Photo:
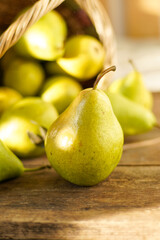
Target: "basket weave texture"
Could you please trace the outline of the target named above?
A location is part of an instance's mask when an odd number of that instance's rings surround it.
[[[112,65],[116,63],[116,48],[115,39],[111,23],[107,13],[103,6],[99,0],[75,0],[79,7],[87,14],[91,21],[97,33],[99,38],[103,45],[106,51],[106,56],[105,60],[104,67],[105,68]],[[26,30],[36,22],[43,16],[48,12],[60,6],[64,2],[68,2],[63,0],[39,0],[24,13],[17,18],[0,37],[0,59],[9,48],[15,44],[26,31]]]

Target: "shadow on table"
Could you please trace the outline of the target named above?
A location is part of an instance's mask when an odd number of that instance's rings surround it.
[[[8,209],[34,211],[38,210],[40,214],[46,211],[58,214],[58,220],[62,220],[66,218],[70,221],[77,219],[78,220],[85,220],[100,216],[101,214],[106,216],[114,213],[118,211],[127,211],[130,209],[152,207],[157,207],[160,203],[160,167],[123,166],[118,166],[108,179],[97,185],[92,187],[79,187],[69,183],[56,174],[54,170],[45,170],[43,172],[28,173],[17,179],[3,183],[0,187],[0,209]]]

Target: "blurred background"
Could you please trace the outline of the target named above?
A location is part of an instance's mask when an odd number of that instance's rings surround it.
[[[132,59],[140,72],[143,73],[144,78],[146,85],[150,90],[155,91],[160,91],[160,0],[135,0],[137,1],[129,0],[99,0],[103,4],[107,11],[114,29],[116,37],[117,45],[117,70],[114,76],[115,79],[123,76],[132,70],[131,66],[128,62],[128,59]],[[0,30],[2,31],[12,22],[15,17],[15,12],[20,10],[37,1],[38,0],[32,0],[24,1],[16,0],[17,4],[13,4],[13,0],[0,0]],[[9,10],[7,6],[11,6]],[[6,18],[6,12],[8,13]]]
[[[101,1],[106,9],[111,20],[114,30],[116,36],[118,57],[117,69],[116,73],[114,77],[116,78],[124,75],[128,72],[131,71],[131,67],[128,62],[128,59],[133,59],[138,70],[143,73],[145,82],[148,88],[153,91],[160,91],[160,0],[135,0],[137,1],[129,0],[101,0]]]

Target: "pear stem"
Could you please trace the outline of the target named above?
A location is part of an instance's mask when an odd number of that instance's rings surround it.
[[[132,59],[129,59],[128,61],[131,65],[135,72],[136,70],[137,72],[137,69]]]
[[[34,168],[24,168],[24,172],[32,172],[37,171],[48,168],[50,169],[52,167],[49,165],[45,165],[43,166],[42,166]]]
[[[147,140],[136,142],[124,144],[123,149],[124,151],[137,148],[145,147],[153,145],[160,143],[160,137],[158,137],[156,138]]]
[[[93,86],[93,90],[95,90],[96,89],[99,82],[102,77],[106,74],[111,71],[115,71],[116,70],[116,66],[112,66],[99,73],[95,81]]]

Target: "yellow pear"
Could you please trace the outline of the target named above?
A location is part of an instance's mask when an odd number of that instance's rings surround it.
[[[117,80],[112,83],[109,88],[110,92],[115,93],[119,93],[123,95],[129,99],[132,100],[148,109],[151,109],[153,104],[153,99],[152,95],[147,88],[146,88],[144,83],[142,74],[139,72],[137,70],[131,60],[130,61],[130,62],[134,68],[135,69],[123,78]]]
[[[20,93],[13,89],[6,87],[0,87],[0,115],[11,106],[17,102],[21,99],[22,99],[22,95]]]
[[[30,56],[38,59],[51,61],[57,59],[57,58],[62,56],[64,52],[64,42],[66,38],[67,34],[67,27],[65,22],[63,18],[57,11],[53,10],[44,16],[36,23],[32,26],[27,31],[21,38],[18,42],[15,47],[16,51],[23,56]]]
[[[41,65],[37,62],[20,58],[15,58],[4,72],[4,77],[3,81],[5,86],[11,87],[19,92],[24,96],[32,96],[37,94],[41,87],[44,80],[44,71]]]
[[[86,89],[80,92],[79,94],[71,104],[50,127],[47,133],[45,145],[46,152],[48,159],[55,170],[65,179],[75,184],[83,186],[91,186],[96,184],[107,178],[118,164],[123,150],[123,131],[114,113],[109,99],[102,90],[97,89],[97,80],[93,88]],[[106,71],[115,70],[114,66]]]
[[[18,156],[23,157],[32,157],[39,156],[44,154],[44,147],[40,144],[44,142],[45,129],[48,129],[49,127],[58,116],[58,114],[56,110],[52,104],[45,102],[41,99],[37,97],[30,98],[26,98],[21,100],[15,104],[9,109],[5,111],[0,120],[0,139]],[[33,140],[35,136],[35,141]]]
[[[57,63],[56,61],[49,61],[45,63],[45,69],[48,75],[52,76],[53,75],[63,75],[67,76],[68,75],[69,77],[69,74],[62,69]]]
[[[98,40],[94,37],[87,35],[77,35],[70,38],[66,41],[65,48],[65,52],[63,57],[58,59],[57,60],[57,64],[66,72],[72,76],[79,79],[79,81],[84,81],[91,78],[95,77],[98,73],[103,67],[105,56],[105,51],[103,46],[99,40]]]
[[[56,76],[48,79],[44,85],[41,96],[44,101],[50,102],[55,106],[59,113],[62,113],[70,104],[79,93],[82,89],[81,85],[76,81],[73,78],[65,76]]]
[[[126,135],[133,135],[142,133],[146,132],[150,130],[155,126],[156,126],[157,122],[155,115],[148,109],[147,109],[143,106],[131,100],[119,93],[114,93],[107,91],[106,92],[106,93],[109,98],[112,105],[113,110],[123,130],[125,136]]]

